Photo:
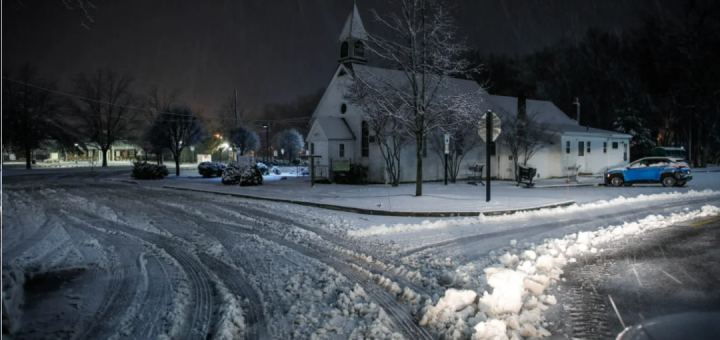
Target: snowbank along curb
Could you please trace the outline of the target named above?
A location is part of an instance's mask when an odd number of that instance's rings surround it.
[[[348,212],[360,214],[384,216],[413,217],[450,217],[477,216],[481,214],[488,216],[512,214],[518,212],[570,206],[576,203],[573,200],[531,207],[503,210],[475,212],[416,212],[388,211],[350,207],[296,200],[266,197],[235,193],[180,187],[168,185],[164,185],[163,188],[198,192],[226,195],[244,198],[255,199],[294,204]]]

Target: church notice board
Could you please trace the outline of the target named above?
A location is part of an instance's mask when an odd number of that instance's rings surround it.
[[[332,162],[332,171],[340,172],[341,171],[349,171],[350,167],[350,160],[348,159],[344,159],[340,158],[342,159],[333,159]]]

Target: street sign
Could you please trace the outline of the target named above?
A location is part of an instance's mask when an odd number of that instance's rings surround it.
[[[501,132],[501,121],[497,114],[493,112],[492,115],[492,142],[494,142],[497,138]],[[478,132],[479,136],[484,140],[482,141],[488,142],[486,139],[486,134],[487,136],[486,129],[487,113],[485,113],[480,120],[478,124]]]
[[[191,151],[193,151],[194,153],[195,147],[196,146],[190,146]]]
[[[444,138],[445,154],[449,154],[449,150],[450,136],[449,134],[445,134]]]

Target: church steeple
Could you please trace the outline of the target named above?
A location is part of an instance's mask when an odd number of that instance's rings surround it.
[[[365,43],[368,39],[367,33],[361,20],[356,4],[353,4],[353,9],[346,21],[339,39],[340,43],[340,55],[339,62],[346,64],[355,63],[366,64],[366,54]]]

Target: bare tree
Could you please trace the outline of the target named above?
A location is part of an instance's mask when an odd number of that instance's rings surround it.
[[[238,155],[242,156],[251,151],[255,151],[260,148],[260,143],[258,134],[253,130],[247,126],[240,126],[234,128],[229,131],[228,142],[238,153]]]
[[[454,125],[452,129],[448,130],[435,129],[428,137],[428,143],[430,148],[434,150],[445,167],[445,147],[444,136],[446,133],[450,136],[449,153],[447,159],[448,176],[451,182],[455,184],[464,157],[473,149],[483,144],[481,137],[479,136],[476,124],[467,124],[463,125]],[[474,121],[478,121],[480,118],[479,111]]]
[[[522,159],[522,165],[526,165],[533,155],[551,145],[555,132],[549,129],[549,124],[538,120],[539,111],[534,113],[512,115],[508,113],[501,115],[502,125],[502,135],[499,137],[501,144],[507,147],[513,159],[514,170],[513,174],[517,177],[517,171],[519,163]]]
[[[89,77],[83,74],[78,75],[72,80],[78,99],[73,102],[73,110],[81,122],[79,131],[86,139],[86,143],[96,147],[102,151],[103,157],[102,167],[107,167],[107,152],[115,142],[127,139],[132,132],[139,112],[131,106],[135,102],[135,98],[129,91],[133,79],[127,76],[121,76],[109,69],[101,69]]]
[[[183,150],[187,147],[198,144],[202,140],[203,132],[203,125],[196,113],[186,106],[176,106],[168,112],[163,112],[157,117],[151,130],[159,142],[158,144],[163,145],[172,153],[176,168],[176,175],[179,176],[180,172],[180,156]]]
[[[352,82],[346,89],[344,97],[349,103],[359,108],[358,112],[373,133],[380,147],[380,151],[385,163],[389,183],[393,186],[399,186],[401,170],[401,150],[412,141],[412,137],[402,128],[399,121],[396,117],[404,113],[390,112],[386,110],[405,109],[409,109],[397,102],[392,105],[385,105],[385,98],[380,96],[375,96],[373,91],[363,82]]]
[[[292,161],[294,157],[297,157],[297,153],[302,149],[304,145],[304,141],[303,137],[301,133],[294,129],[289,129],[281,132],[278,136],[278,144],[280,148],[284,149],[288,156],[288,160]]]
[[[416,196],[421,196],[423,173],[422,168],[425,137],[438,127],[451,128],[455,125],[466,124],[479,101],[476,91],[468,91],[460,88],[460,82],[451,78],[465,76],[475,72],[475,68],[466,57],[470,49],[458,39],[457,27],[447,7],[439,0],[399,0],[400,13],[393,13],[384,18],[373,9],[373,17],[396,36],[392,38],[385,38],[375,35],[368,35],[370,44],[367,49],[399,71],[392,72],[355,72],[355,81],[362,83],[378,103],[382,103],[386,113],[393,116],[401,129],[416,141]],[[448,112],[453,112],[454,119],[443,119]]]
[[[9,75],[3,78],[3,89],[2,138],[3,148],[20,149],[25,155],[27,169],[32,169],[32,151],[46,144],[51,139],[57,141],[56,146],[61,149],[68,144],[72,145],[74,137],[68,133],[69,129],[60,117],[62,103],[50,90],[54,89],[54,84],[46,82],[38,77],[36,70],[28,65],[24,65],[20,70],[15,80]]]

